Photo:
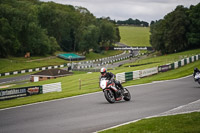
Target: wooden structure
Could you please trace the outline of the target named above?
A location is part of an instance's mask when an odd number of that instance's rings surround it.
[[[32,82],[36,82],[50,79],[54,79],[60,77],[69,76],[67,75],[71,75],[74,73],[70,72],[66,71],[67,70],[57,69],[48,69],[50,70],[45,70],[31,75],[31,77],[30,81]]]

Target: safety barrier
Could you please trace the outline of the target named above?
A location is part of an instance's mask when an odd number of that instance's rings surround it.
[[[33,95],[46,93],[53,92],[61,92],[62,90],[61,86],[61,82],[57,82],[59,83],[46,84],[41,86],[31,86],[27,87],[17,88],[10,89],[0,90],[0,101],[5,100],[13,99],[16,98],[29,96]]]
[[[200,59],[200,55],[196,55],[194,56],[180,60],[181,61],[177,61],[173,63],[160,66],[146,69],[142,70],[140,70],[129,72],[125,72],[116,74],[116,79],[122,83],[128,81],[137,79],[148,76],[156,74],[160,72],[165,72],[169,70],[176,69],[187,64],[191,63]]]
[[[170,69],[175,69],[185,65],[191,63],[200,59],[200,55],[197,55],[187,58],[181,60],[173,63],[171,64],[169,65],[171,65]]]
[[[59,83],[55,83],[42,85],[42,93],[56,92],[61,92],[62,90],[61,86],[61,82],[57,82]]]
[[[129,58],[129,56],[121,57],[121,56],[125,55],[126,52],[124,52],[118,55],[113,56],[100,59],[98,59],[90,61],[84,61],[77,63],[69,63],[56,66],[49,66],[37,68],[28,69],[15,71],[12,72],[0,73],[0,77],[2,76],[6,76],[19,74],[24,73],[37,71],[44,70],[59,68],[65,67],[67,66],[71,66],[71,64],[74,68],[75,69],[85,69],[94,67],[98,66],[102,66],[102,65],[114,62],[121,60],[123,60]],[[114,59],[110,61],[104,61],[108,59],[113,59],[112,58]],[[96,62],[101,62],[103,63],[94,64]],[[113,58],[118,58],[116,59]],[[91,62],[92,64],[90,64]]]
[[[6,76],[18,74],[24,73],[37,71],[44,70],[52,69],[66,67],[67,65],[68,64],[65,64],[56,66],[51,66],[36,68],[23,70],[15,71],[11,72],[3,73],[0,74],[0,78],[2,76]]]
[[[158,72],[158,67],[154,67],[152,68],[141,70],[140,70],[129,72],[120,73],[116,74],[116,79],[122,83],[128,81],[133,80],[144,77],[149,76],[155,74],[159,73]]]
[[[42,86],[30,86],[28,87],[16,88],[12,89],[0,90],[0,101],[2,100],[6,100],[20,97],[24,97],[37,94],[41,94],[42,92]]]

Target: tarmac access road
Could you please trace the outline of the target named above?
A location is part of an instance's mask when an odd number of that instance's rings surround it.
[[[19,133],[85,133],[89,133],[97,131],[117,125],[127,122],[144,118],[162,113],[178,107],[195,101],[200,99],[200,88],[199,84],[194,82],[192,76],[180,79],[161,82],[156,82],[142,85],[138,85],[127,87],[132,95],[132,98],[130,102],[121,101],[111,104],[106,101],[102,92],[93,93],[79,96],[46,102],[29,105],[13,108],[0,110],[0,133],[13,133],[11,132]]]
[[[18,76],[14,77],[6,78],[6,75],[5,78],[1,78],[0,81],[0,85],[4,84],[8,84],[22,81],[29,80],[30,80],[30,75],[25,75],[21,76]]]

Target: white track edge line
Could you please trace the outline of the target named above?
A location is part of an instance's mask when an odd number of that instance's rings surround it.
[[[160,114],[162,115],[157,114],[159,115],[154,115],[142,118],[127,122],[117,125],[104,129],[94,132],[92,133],[96,133],[111,129],[126,125],[128,124],[137,122],[144,119],[148,119],[158,117],[167,116],[171,116],[181,114],[185,114],[195,112],[200,112],[200,109],[196,110],[190,111],[187,111],[178,113],[168,114],[170,115],[164,114],[163,116],[161,112]],[[170,110],[163,112],[163,113],[178,109],[191,104],[194,103],[195,103],[200,100],[200,99],[198,100],[197,100],[187,104],[179,106]]]

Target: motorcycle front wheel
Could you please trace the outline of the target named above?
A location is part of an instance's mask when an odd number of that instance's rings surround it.
[[[198,83],[200,84],[200,79],[198,79]]]
[[[115,102],[115,98],[114,93],[110,90],[105,90],[104,93],[104,95],[106,99],[109,103],[114,103]]]
[[[130,93],[127,88],[124,88],[125,92],[124,93],[124,98],[122,98],[126,101],[130,101],[131,97]]]

